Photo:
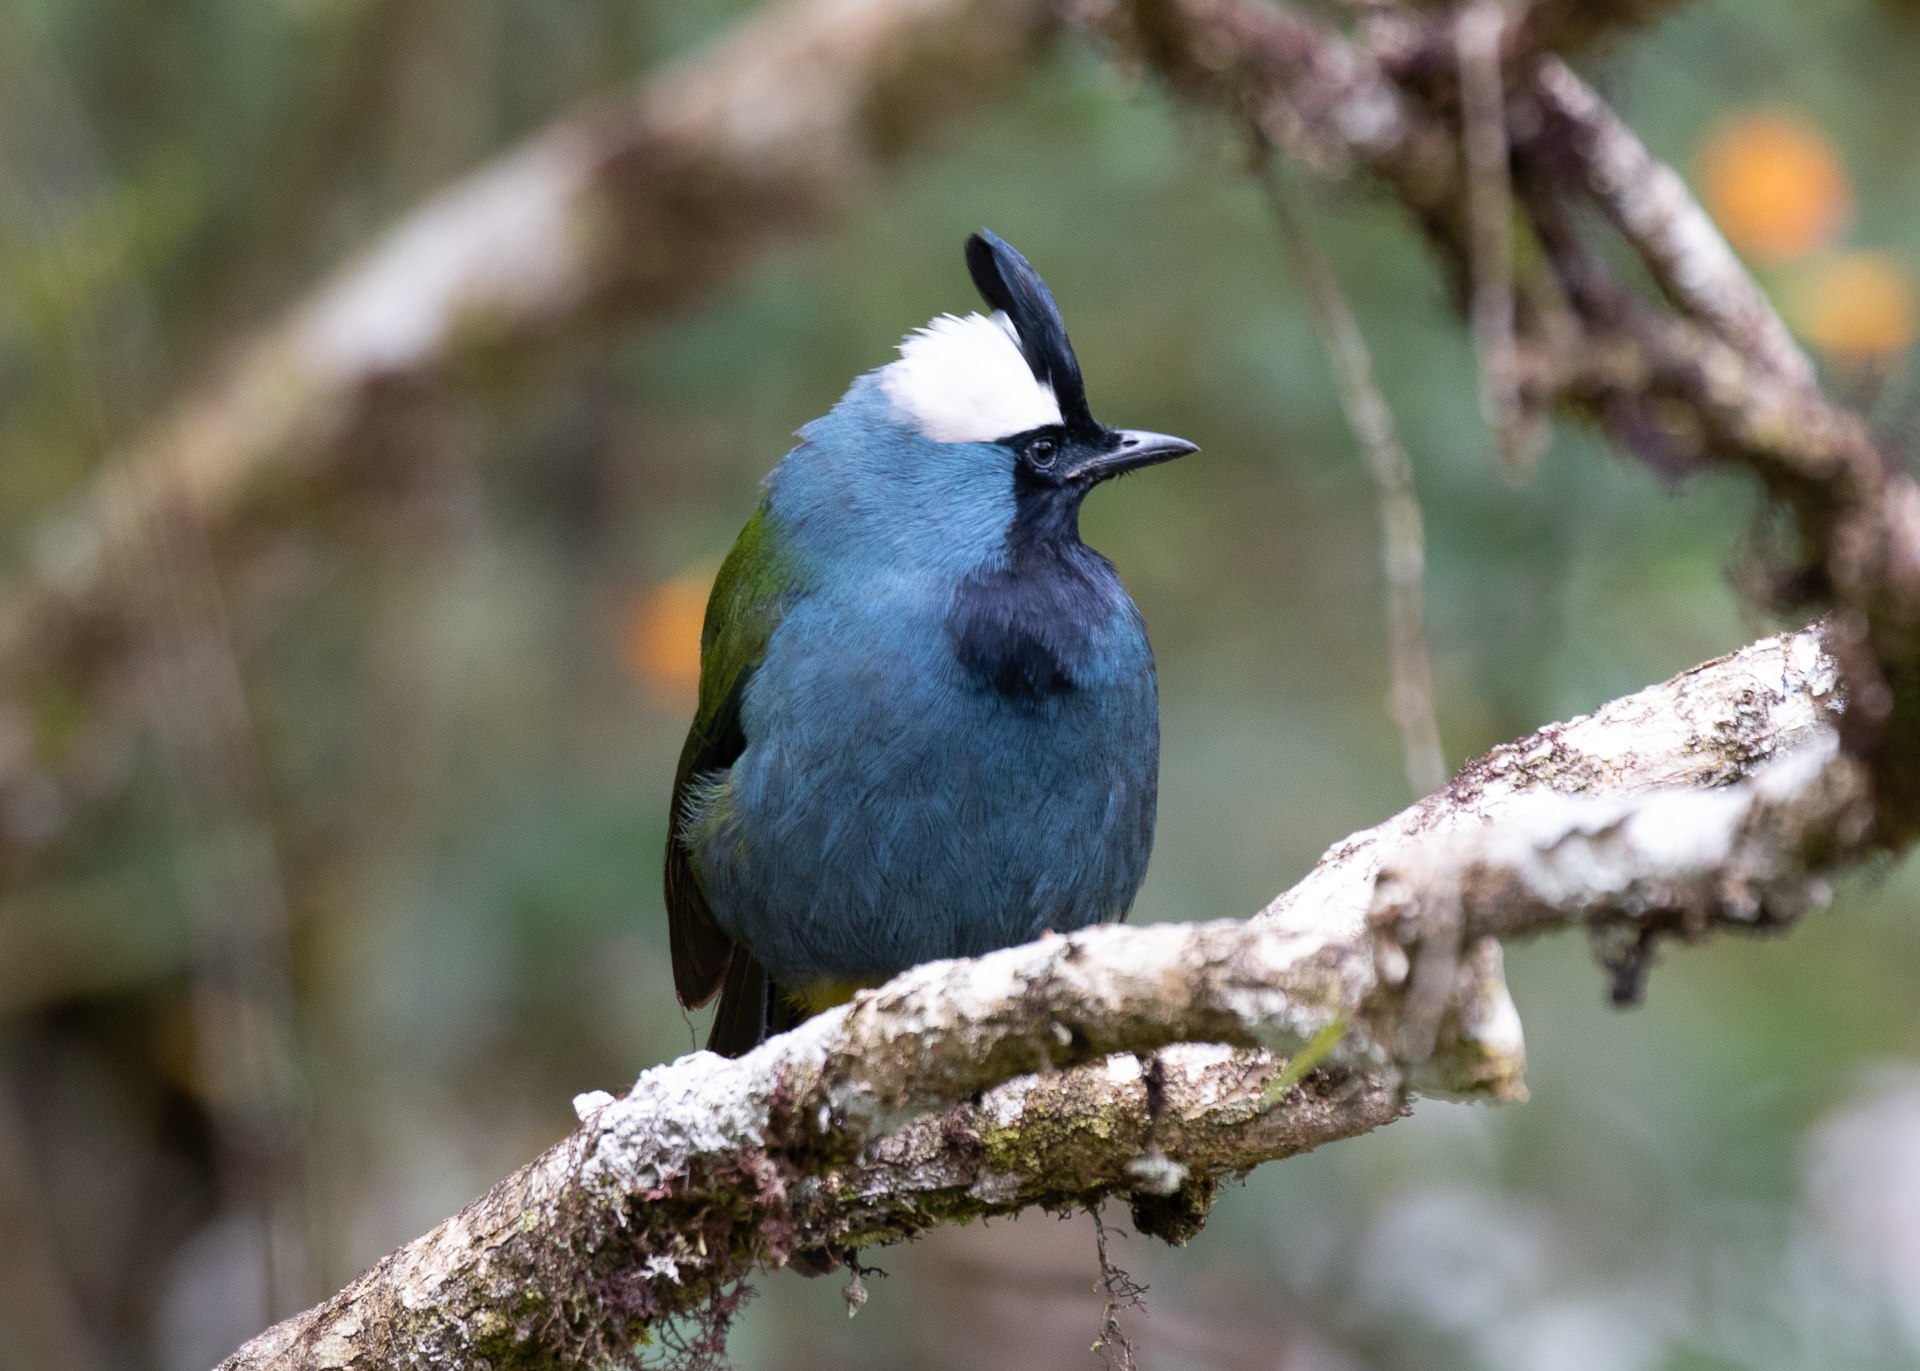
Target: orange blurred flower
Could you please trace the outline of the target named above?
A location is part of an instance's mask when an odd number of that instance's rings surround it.
[[[1734,246],[1748,256],[1769,263],[1782,263],[1806,256],[1832,240],[1851,214],[1852,200],[1848,178],[1829,139],[1818,127],[1787,113],[1749,112],[1728,116],[1713,127],[1703,141],[1698,160],[1704,197],[1711,213]]]
[[[714,573],[712,565],[703,564],[632,595],[620,611],[619,646],[624,664],[634,677],[664,699],[679,702],[690,698],[697,689],[700,669],[700,640],[707,600]]]
[[[1805,338],[1832,357],[1853,361],[1871,361],[1902,353],[1915,339],[1917,317],[1915,284],[1911,273],[1898,259],[1884,252],[1855,252],[1820,264],[1796,293],[1798,321]]]

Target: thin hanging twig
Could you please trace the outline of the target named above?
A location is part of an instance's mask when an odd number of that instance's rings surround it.
[[[1107,1233],[1098,1205],[1089,1208],[1095,1232],[1097,1257],[1101,1275],[1094,1291],[1104,1298],[1100,1336],[1091,1349],[1099,1354],[1108,1371],[1136,1371],[1138,1364],[1133,1344],[1121,1325],[1119,1315],[1124,1311],[1142,1307],[1146,1289],[1112,1261],[1108,1252]]]
[[[1480,404],[1485,421],[1494,431],[1503,463],[1516,475],[1529,471],[1537,458],[1543,429],[1528,419],[1521,402],[1515,320],[1513,196],[1501,57],[1502,40],[1508,24],[1504,0],[1474,0],[1463,9],[1454,30],[1461,99],[1462,139],[1466,160],[1472,285],[1470,320],[1478,358]]]
[[[1447,771],[1434,708],[1432,674],[1424,620],[1424,526],[1413,485],[1411,463],[1397,435],[1392,412],[1377,383],[1370,353],[1332,268],[1293,209],[1273,165],[1263,155],[1257,163],[1257,177],[1270,202],[1298,274],[1332,368],[1341,405],[1376,489],[1382,529],[1391,675],[1389,712],[1400,733],[1406,778],[1417,797],[1430,793],[1446,782]]]

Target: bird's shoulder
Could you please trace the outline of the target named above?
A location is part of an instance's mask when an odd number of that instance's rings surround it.
[[[719,571],[709,598],[701,639],[701,669],[696,710],[676,768],[664,865],[664,893],[668,911],[676,986],[683,1005],[698,1006],[719,991],[733,944],[716,920],[694,870],[684,828],[698,806],[712,802],[714,777],[733,765],[747,746],[742,716],[744,691],[765,657],[771,637],[806,586],[797,561],[765,501],[742,530]]]
[[[805,592],[805,582],[793,550],[767,503],[763,502],[743,528],[717,574],[704,619],[701,642],[701,675],[695,721],[695,731],[718,722],[744,681],[764,658],[770,639],[792,605]]]

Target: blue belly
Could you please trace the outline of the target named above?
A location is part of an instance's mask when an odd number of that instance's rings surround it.
[[[697,871],[717,919],[785,985],[880,978],[930,959],[970,955],[1124,916],[1144,877],[1152,840],[1158,757],[1157,697],[1152,663],[1138,615],[1121,594],[1074,663],[1071,684],[1010,698],[954,650],[945,597],[919,598],[909,589],[835,604],[817,600],[798,607],[779,628],[744,700],[746,748],[689,832]]]

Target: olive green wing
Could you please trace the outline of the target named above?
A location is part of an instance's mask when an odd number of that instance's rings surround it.
[[[664,866],[664,888],[676,989],[680,1002],[689,1009],[704,1004],[721,989],[735,945],[716,920],[693,867],[684,832],[696,795],[724,781],[726,772],[748,746],[740,713],[746,687],[763,659],[772,634],[801,589],[763,504],[745,527],[719,571],[708,604],[701,641],[701,673],[697,710],[676,770]]]

